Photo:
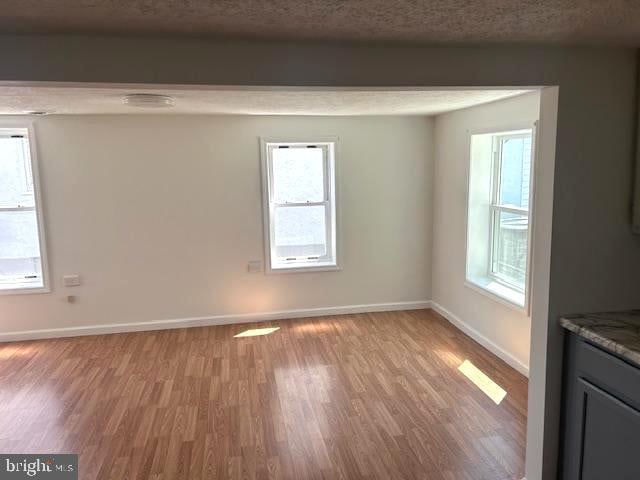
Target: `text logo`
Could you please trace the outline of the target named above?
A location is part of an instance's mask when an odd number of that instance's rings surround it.
[[[78,457],[74,454],[46,454],[42,455],[24,454],[0,454],[0,480],[36,479],[51,480],[78,480]]]

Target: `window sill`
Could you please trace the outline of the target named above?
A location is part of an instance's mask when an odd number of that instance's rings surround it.
[[[291,265],[287,265],[267,268],[266,273],[272,274],[289,273],[299,273],[333,271],[337,271],[341,270],[341,267],[335,264],[326,264],[316,263],[318,264],[298,265],[297,266]]]
[[[0,285],[0,295],[12,295],[31,294],[35,294],[50,293],[50,288],[46,286],[40,285],[29,286],[26,284]]]
[[[522,313],[528,314],[526,306],[526,298],[525,294],[508,287],[488,277],[477,277],[473,278],[467,278],[464,285],[506,306],[514,309]]]

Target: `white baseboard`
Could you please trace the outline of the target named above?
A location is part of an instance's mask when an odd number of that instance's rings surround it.
[[[328,307],[240,314],[235,314],[162,320],[143,322],[112,324],[36,330],[0,333],[0,342],[8,342],[41,339],[96,335],[130,332],[171,329],[257,322],[286,319],[373,312],[426,309],[431,307],[431,302],[427,300],[422,301],[402,302]]]
[[[432,308],[459,329],[521,373],[528,377],[529,371],[528,367],[512,355],[481,334],[455,315],[437,303],[427,300],[420,301],[341,306],[305,309],[300,309],[242,314],[234,314],[161,320],[142,322],[110,324],[24,331],[0,333],[0,343],[17,341],[95,335],[183,328],[246,323],[299,318],[360,313],[423,309]]]
[[[436,302],[432,301],[431,308],[440,314],[452,324],[485,348],[497,356],[523,375],[529,378],[529,367],[511,354],[480,333],[457,316]]]

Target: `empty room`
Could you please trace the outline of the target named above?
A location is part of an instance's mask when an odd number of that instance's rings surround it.
[[[2,451],[76,453],[83,478],[233,476],[307,478],[328,475],[410,478],[424,472],[433,477],[513,478],[523,476],[530,325],[528,310],[528,221],[540,97],[539,90],[205,90],[153,89],[131,94],[127,88],[8,87],[14,105],[44,105],[51,114],[4,115],[2,125],[4,213],[2,299],[13,313],[3,318],[2,353]],[[468,188],[471,195],[451,195]]]
[[[640,169],[636,167],[638,105],[636,30],[622,19],[634,16],[634,6],[610,8],[549,2],[535,6],[490,4],[483,13],[469,3],[366,5],[348,1],[336,8],[310,1],[307,11],[285,0],[264,4],[133,2],[129,7],[100,0],[90,5],[67,0],[28,7],[12,0],[13,13],[0,13],[0,222],[0,478],[137,479],[398,479],[465,480],[640,479],[636,450],[640,435],[640,290]]]

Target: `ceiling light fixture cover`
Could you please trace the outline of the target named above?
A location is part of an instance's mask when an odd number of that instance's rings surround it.
[[[122,100],[123,104],[134,107],[147,108],[165,108],[174,106],[175,102],[174,98],[166,95],[146,94],[130,94],[123,97]]]

